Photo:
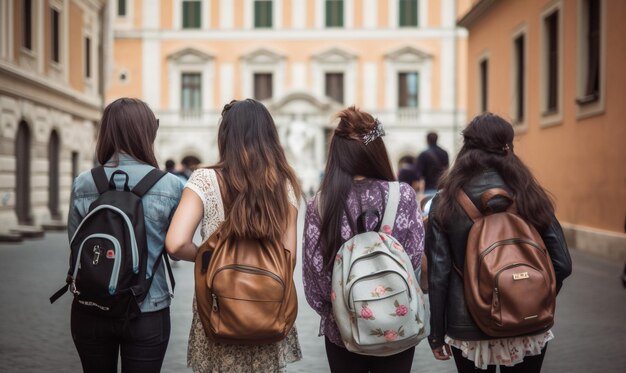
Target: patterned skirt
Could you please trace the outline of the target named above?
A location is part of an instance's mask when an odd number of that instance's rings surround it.
[[[285,371],[286,364],[300,360],[302,355],[295,325],[284,340],[273,344],[259,345],[226,345],[213,342],[206,335],[198,315],[196,299],[194,295],[193,306],[193,314],[188,347],[187,364],[194,372],[203,373],[226,372],[230,373],[249,372],[263,372],[272,373]]]

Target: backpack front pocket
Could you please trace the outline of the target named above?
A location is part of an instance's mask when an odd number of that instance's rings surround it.
[[[401,275],[393,271],[387,271],[357,280],[350,290],[350,306],[353,313],[353,333],[356,343],[362,346],[378,345],[402,340],[418,333],[419,326],[415,318],[415,310],[411,310],[411,301],[406,282]]]
[[[280,310],[285,293],[285,285],[283,280],[274,273],[258,268],[240,265],[232,265],[223,267],[215,273],[210,287],[212,294],[213,308],[210,316],[213,332],[224,338],[235,339],[267,339],[283,334]]]
[[[76,279],[76,291],[99,297],[115,294],[117,290],[122,257],[120,242],[115,237],[105,234],[92,234],[84,239],[79,249],[78,253],[77,262],[74,267],[73,279]]]
[[[520,325],[542,324],[546,307],[545,302],[549,297],[550,288],[543,272],[532,266],[522,263],[517,263],[505,267],[498,272],[495,277],[494,298],[492,302],[492,315],[499,327],[514,328]]]

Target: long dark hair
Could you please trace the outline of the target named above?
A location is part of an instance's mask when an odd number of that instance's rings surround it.
[[[128,154],[138,161],[151,165],[158,168],[158,164],[154,152],[153,144],[156,137],[158,126],[156,117],[146,103],[138,99],[130,98],[119,98],[108,105],[104,110],[100,124],[96,147],[96,156],[99,163],[103,165],[113,157],[121,152]]]
[[[337,251],[343,242],[341,235],[342,217],[349,212],[346,205],[346,199],[352,186],[354,176],[359,175],[367,178],[391,181],[395,180],[395,178],[384,143],[380,136],[366,145],[363,140],[363,136],[376,128],[377,122],[371,115],[352,106],[338,113],[339,123],[334,131],[329,148],[328,159],[325,171],[325,176],[320,188],[320,197],[317,202],[321,213],[321,246],[326,266],[331,266]]]
[[[530,223],[538,229],[545,228],[551,223],[554,213],[554,203],[543,188],[539,184],[525,164],[516,156],[513,150],[514,131],[510,123],[498,116],[490,113],[485,113],[474,118],[463,131],[464,144],[459,153],[456,160],[445,176],[440,180],[437,208],[436,219],[445,230],[446,222],[450,222],[452,215],[462,213],[456,200],[456,196],[459,190],[474,177],[488,169],[493,169],[500,175],[513,194],[519,214]]]
[[[298,200],[300,196],[300,187],[294,172],[287,161],[272,117],[263,104],[251,99],[232,101],[224,107],[218,133],[219,163],[215,166],[220,172],[227,202],[227,211],[228,217],[220,229],[225,235],[240,238],[251,238],[281,240],[288,226],[290,216],[288,193],[288,183],[292,186]]]

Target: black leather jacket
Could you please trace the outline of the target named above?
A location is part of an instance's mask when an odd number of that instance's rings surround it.
[[[428,339],[432,349],[444,344],[445,335],[461,340],[477,340],[494,339],[482,332],[474,322],[465,304],[463,281],[459,274],[453,269],[453,265],[462,270],[464,266],[465,258],[466,242],[472,223],[471,219],[459,208],[460,214],[454,217],[452,222],[445,232],[441,228],[436,220],[438,197],[436,196],[433,200],[429,215],[429,222],[426,232],[425,245],[428,262],[428,274],[431,317],[431,333]],[[539,232],[548,250],[555,270],[557,292],[560,288],[563,280],[571,274],[572,269],[571,260],[561,226],[555,217],[548,228]],[[508,189],[499,175],[494,171],[487,171],[468,182],[463,189],[473,202],[478,205],[482,194],[488,189],[498,187]]]

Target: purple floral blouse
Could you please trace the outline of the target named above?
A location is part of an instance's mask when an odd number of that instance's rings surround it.
[[[303,250],[303,281],[306,298],[310,306],[321,316],[320,329],[320,335],[326,335],[330,341],[339,346],[344,347],[341,336],[334,319],[330,297],[332,269],[324,269],[324,263],[320,239],[321,220],[317,209],[317,198],[308,201],[305,220]],[[417,269],[420,263],[424,245],[424,229],[420,215],[415,192],[408,184],[400,183],[400,200],[392,234],[403,246],[413,265]],[[369,179],[354,181],[352,188],[347,197],[347,205],[352,221],[356,221],[359,214],[366,209],[375,208],[383,214],[388,196],[388,183],[385,181]],[[342,237],[345,242],[354,235],[345,215],[342,221]],[[367,227],[369,231],[375,226],[376,221],[372,218]]]

